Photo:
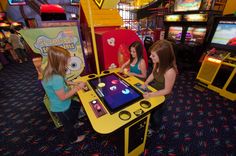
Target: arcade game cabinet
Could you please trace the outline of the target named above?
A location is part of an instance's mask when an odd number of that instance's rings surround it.
[[[121,52],[121,46],[122,46],[127,49],[125,50],[127,51],[122,51],[123,55],[127,55],[128,57],[123,57],[124,61],[122,62],[126,62],[129,58],[129,53],[128,47],[135,41],[140,41],[141,44],[142,42],[134,31],[127,29],[115,29],[107,31],[107,30],[103,31],[97,30],[95,32],[97,47],[99,59],[100,69],[105,70],[116,67],[120,67],[119,66],[118,58]],[[143,56],[147,64],[147,57],[148,57],[143,45]]]
[[[144,151],[145,147],[150,116],[151,111],[159,106],[165,100],[165,96],[157,96],[152,98],[146,99],[143,98],[143,91],[140,87],[143,82],[134,76],[130,76],[119,73],[119,68],[104,71],[100,74],[94,74],[86,75],[77,79],[88,83],[86,89],[77,91],[83,105],[87,115],[94,130],[99,133],[103,135],[109,135],[113,134],[117,138],[115,143],[117,146],[117,151],[119,155],[130,156],[136,156],[141,155]],[[148,90],[145,90],[151,92],[156,90],[148,85]]]
[[[116,7],[111,8],[107,9],[101,9],[96,5],[95,1],[89,0],[90,8],[88,5],[88,1],[82,0],[81,1],[80,17],[81,17],[80,21],[82,28],[82,32],[84,35],[84,40],[86,43],[87,49],[92,49],[90,50],[94,52],[89,52],[88,58],[92,60],[95,56],[96,50],[97,52],[100,71],[118,67],[121,63],[119,61],[119,56],[121,53],[121,49],[127,49],[122,52],[124,56],[128,54],[129,55],[128,47],[135,41],[139,41],[142,43],[138,36],[134,31],[127,29],[121,28],[123,22],[121,17]],[[147,64],[148,61],[146,51],[144,48],[143,55]],[[91,69],[91,73],[96,73],[95,68],[94,70],[92,65]],[[127,61],[128,57],[122,57],[126,60],[123,62]],[[94,33],[92,33],[92,26],[94,29]],[[95,41],[93,41],[93,34],[95,37]],[[91,63],[96,62],[96,58],[95,61],[90,61]],[[91,11],[92,17],[89,17]],[[95,50],[94,45],[97,45]],[[109,3],[112,1],[106,1]],[[104,1],[103,5],[106,3]]]
[[[166,39],[172,41],[175,51],[177,62],[179,68],[190,68],[197,67],[198,61],[202,54],[205,50],[209,30],[210,30],[212,25],[212,21],[211,17],[221,14],[223,12],[213,10],[214,3],[213,2],[215,0],[176,0],[174,6],[174,14],[165,15],[164,19],[165,29],[166,29],[165,36]]]
[[[40,9],[40,14],[42,21],[46,21],[59,20],[65,20],[67,19],[66,16],[64,9],[60,5],[54,4],[41,4]]]
[[[218,17],[214,19],[215,26],[212,30],[210,37],[210,48],[214,48],[211,50],[209,50],[203,61],[200,69],[198,73],[197,78],[204,86],[218,93],[222,96],[234,101],[236,100],[236,17]]]

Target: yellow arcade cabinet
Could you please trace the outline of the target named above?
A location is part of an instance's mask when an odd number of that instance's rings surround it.
[[[157,107],[164,102],[165,98],[164,96],[160,96],[147,99],[144,99],[142,95],[144,91],[139,87],[144,83],[139,79],[133,76],[129,76],[124,74],[119,73],[119,68],[104,71],[100,74],[92,74],[81,77],[76,80],[81,81],[87,82],[87,86],[86,89],[80,90],[78,92],[79,97],[83,105],[85,111],[93,128],[97,133],[104,134],[115,134],[119,140],[116,144],[118,148],[118,152],[120,155],[131,156],[135,156],[139,155],[143,153],[145,148],[147,134],[151,111]],[[155,91],[155,89],[149,86],[147,91]]]
[[[215,19],[215,26],[212,31],[213,31],[212,35],[210,36],[211,40],[211,44],[212,50],[208,52],[203,61],[200,69],[197,76],[197,80],[201,82],[206,85],[206,87],[218,93],[222,96],[234,101],[236,100],[236,17],[219,17]]]

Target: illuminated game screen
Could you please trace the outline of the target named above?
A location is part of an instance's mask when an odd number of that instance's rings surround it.
[[[80,4],[80,0],[69,0],[71,1],[71,5],[79,5]]]
[[[11,33],[9,32],[11,31],[6,31],[2,30],[2,32],[3,32],[5,37],[8,38],[9,38]]]
[[[187,14],[183,16],[184,20],[190,22],[207,22],[208,18],[208,15],[206,14]]]
[[[143,98],[142,93],[137,90],[122,79],[117,75],[115,73],[111,73],[111,74],[106,75],[96,78],[89,80],[88,81],[96,93],[107,108],[111,114],[122,109],[123,108],[130,105]]]
[[[181,21],[182,17],[181,15],[167,15],[164,17],[164,21],[171,22],[177,22]]]
[[[188,27],[187,32],[185,38],[185,42],[193,42],[197,43],[202,44],[204,40],[206,32],[206,28],[200,27]]]
[[[175,12],[188,11],[194,11],[199,10],[199,9],[201,5],[201,1],[203,0],[175,0],[174,9]]]
[[[11,5],[17,5],[15,6],[20,5],[26,5],[26,0],[8,0],[8,3]]]
[[[212,41],[211,43],[216,44],[226,45],[231,46],[236,46],[236,21],[220,21],[217,26],[216,30],[213,36]]]
[[[0,21],[6,20],[6,13],[4,12],[0,12]]]
[[[169,29],[168,38],[171,39],[178,41],[181,40],[182,34],[182,32],[183,28],[181,27],[176,27],[173,26],[169,27]]]

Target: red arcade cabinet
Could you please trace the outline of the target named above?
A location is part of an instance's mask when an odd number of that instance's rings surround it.
[[[94,51],[92,46],[91,31],[90,29],[93,25],[94,29],[94,34],[95,34],[97,50],[100,70],[102,71],[111,68],[119,67],[120,64],[128,59],[129,59],[129,52],[128,48],[132,42],[136,41],[140,41],[142,43],[138,36],[134,31],[126,29],[121,29],[120,27],[123,23],[121,18],[117,9],[99,9],[96,5],[94,1],[90,0],[91,10],[93,12],[92,17],[92,23],[89,14],[90,11],[87,5],[87,1],[83,0],[81,2],[80,22],[82,33],[83,38],[86,43],[87,49],[93,49],[90,51]],[[146,62],[147,62],[147,54],[143,45],[144,52],[143,55]],[[91,58],[92,52],[88,51],[86,56]],[[122,59],[118,58],[121,53],[123,55]],[[91,68],[95,68],[93,64],[90,68]],[[90,64],[94,61],[88,61]],[[92,72],[96,72],[92,69]]]
[[[129,52],[128,48],[134,41],[138,41],[142,42],[139,38],[134,31],[126,29],[114,29],[109,31],[105,30],[99,30],[95,31],[97,46],[98,53],[100,64],[101,70],[105,70],[110,68],[119,67],[120,62],[119,61],[123,62],[123,63],[129,59]],[[147,63],[147,54],[145,49],[143,45],[144,53],[144,58]],[[122,60],[118,61],[119,55],[124,55]]]

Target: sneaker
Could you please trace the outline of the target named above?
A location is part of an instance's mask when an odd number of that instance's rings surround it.
[[[151,137],[155,132],[153,129],[149,128],[147,133],[147,137]]]
[[[74,124],[74,128],[79,128],[79,127],[84,125],[84,122],[79,122],[81,121],[78,122]]]
[[[85,139],[86,135],[82,135],[78,136],[76,140],[72,142],[71,143],[71,144],[75,144],[81,142]]]

